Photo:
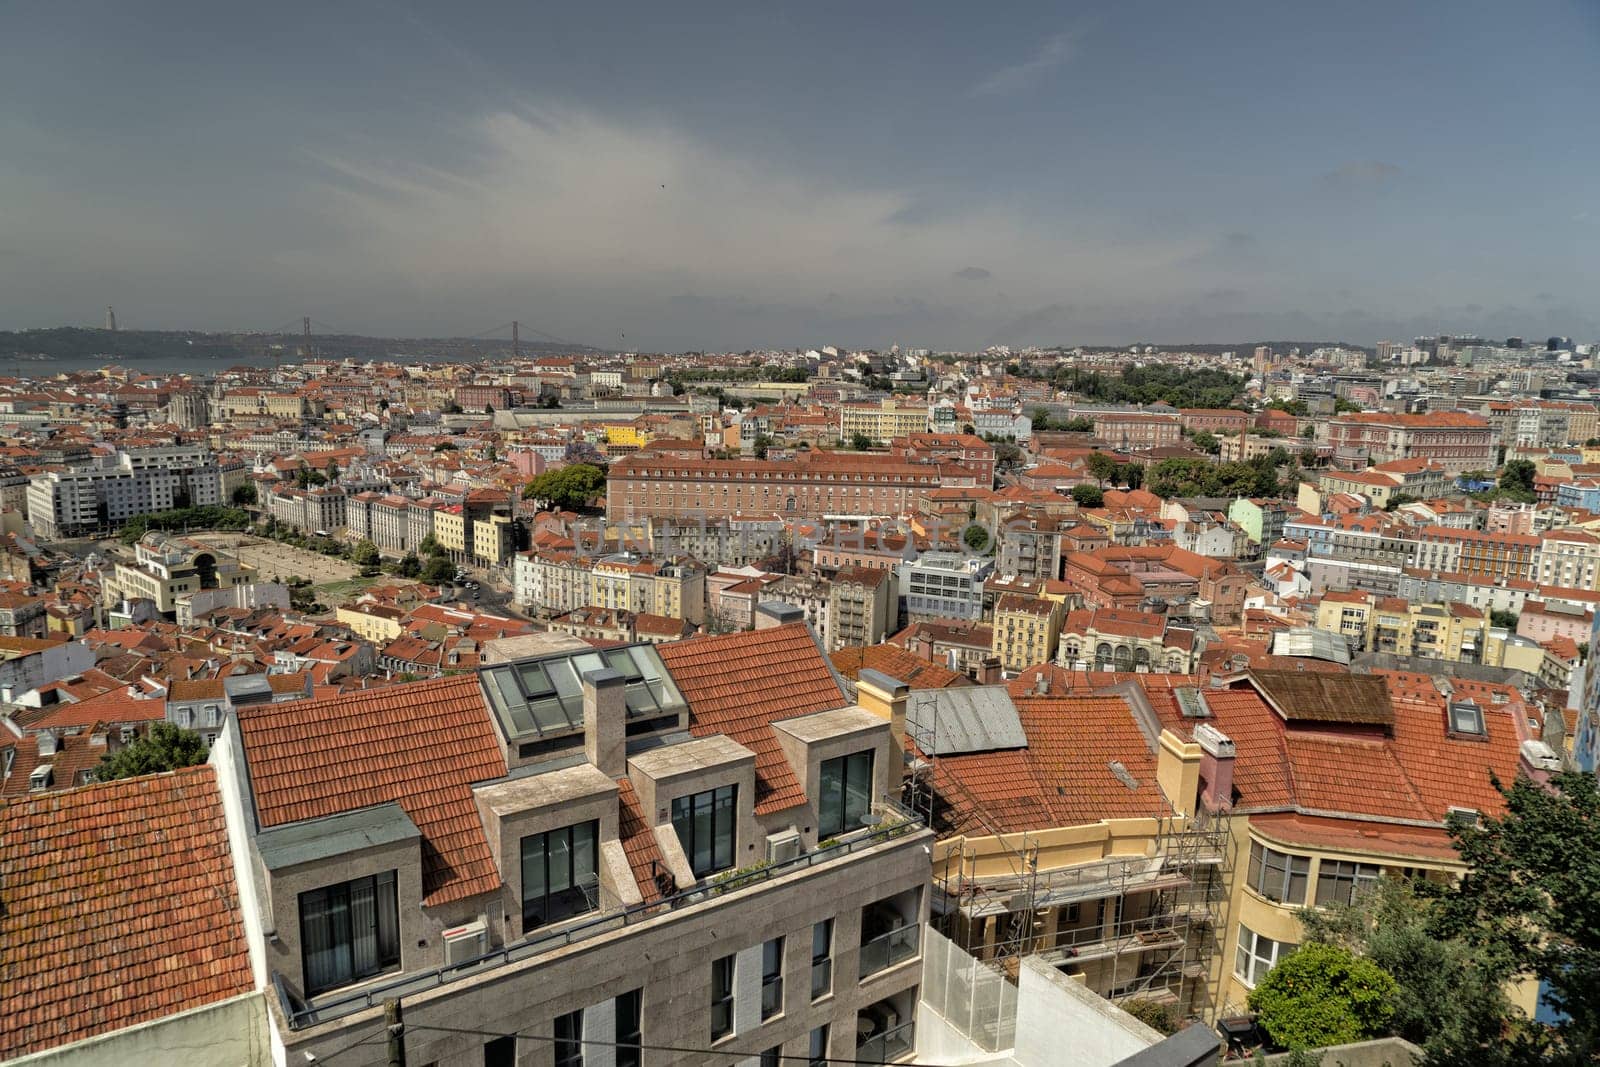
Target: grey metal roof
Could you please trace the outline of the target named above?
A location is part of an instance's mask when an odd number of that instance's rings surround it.
[[[1004,686],[984,686],[915,691],[908,696],[907,731],[921,750],[932,755],[945,755],[1025,748],[1028,742],[1015,706]]]
[[[397,802],[387,802],[375,806],[265,830],[257,835],[256,844],[263,863],[270,871],[344,854],[377,845],[391,844],[421,837],[420,832]]]
[[[1272,654],[1320,659],[1348,665],[1350,661],[1349,645],[1340,634],[1310,627],[1295,627],[1274,633],[1271,648]]]

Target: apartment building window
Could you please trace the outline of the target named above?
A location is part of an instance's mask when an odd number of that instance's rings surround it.
[[[1268,973],[1274,965],[1298,947],[1293,943],[1275,941],[1257,934],[1241,925],[1236,955],[1235,976],[1252,988]]]
[[[827,1067],[828,1061],[829,1027],[826,1023],[811,1030],[809,1034],[808,1046],[809,1067]]]
[[[1351,862],[1323,860],[1320,865],[1315,900],[1318,907],[1336,903],[1349,904],[1359,895],[1375,886],[1379,877],[1379,868],[1374,865]]]
[[[711,989],[711,1039],[715,1041],[731,1033],[733,1028],[734,955],[728,955],[713,961]]]
[[[614,1060],[616,1067],[640,1067],[642,1056],[641,1044],[642,990],[636,989],[618,996],[615,1001],[615,1041]]]
[[[780,1067],[782,1060],[782,1046],[775,1046],[761,1052],[759,1061],[760,1067]]]
[[[830,993],[832,986],[832,962],[833,920],[829,918],[816,923],[813,928],[811,975],[811,999],[816,1000]]]
[[[737,786],[727,785],[689,796],[674,799],[672,803],[673,826],[694,873],[698,879],[731,866],[734,862],[737,814]]]
[[[400,958],[395,871],[387,872],[301,893],[299,899],[302,955],[307,997],[399,966]]]
[[[1271,849],[1258,842],[1253,841],[1248,874],[1248,885],[1267,899],[1288,904],[1305,904],[1309,873],[1310,857],[1296,856]]]
[[[592,910],[597,906],[597,877],[596,862],[598,821],[591,821],[522,838],[521,846],[522,868],[522,906],[524,931]]]
[[[873,765],[872,749],[823,761],[821,765],[818,838],[827,838],[862,826],[862,817],[870,812],[872,795]]]
[[[583,1011],[580,1009],[557,1017],[554,1022],[554,1067],[583,1067]]]
[[[763,1022],[783,1012],[783,955],[785,940],[782,936],[768,940],[763,944],[762,959],[761,1016]]]

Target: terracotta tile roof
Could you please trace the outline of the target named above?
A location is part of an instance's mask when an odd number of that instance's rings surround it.
[[[659,646],[661,657],[690,707],[690,731],[697,737],[724,734],[755,753],[757,778],[756,813],[769,814],[806,802],[805,793],[770,728],[771,721],[842,707],[849,703],[807,625],[797,623],[761,630],[689,640]]]
[[[423,835],[422,873],[425,905],[431,906],[492,891],[501,885],[471,793],[471,784],[504,776],[506,767],[476,675],[460,675],[319,699],[241,709],[238,718],[261,826],[268,827],[396,801]]]
[[[0,1059],[46,1049],[249,992],[253,985],[220,800],[212,768],[199,767],[0,803]]]
[[[857,680],[862,669],[873,669],[905,683],[912,689],[931,689],[973,685],[970,679],[937,663],[933,663],[895,645],[881,644],[870,646],[850,646],[834,652],[828,657],[835,669],[844,677],[852,681]]]
[[[619,814],[619,836],[644,903],[650,903],[660,898],[662,894],[655,877],[667,872],[665,861],[650,823],[645,817],[640,800],[629,778],[618,779]]]
[[[1107,818],[1153,816],[1165,809],[1156,779],[1156,758],[1125,700],[1114,696],[1055,696],[1017,698],[1016,705],[1029,745],[1024,749],[942,756],[934,764],[934,787],[948,808],[948,824],[940,830],[968,833],[1003,833],[1092,822]],[[1131,789],[1112,771],[1112,762],[1120,763],[1136,784]]]

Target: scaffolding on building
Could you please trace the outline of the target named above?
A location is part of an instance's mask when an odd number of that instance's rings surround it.
[[[1233,847],[1230,819],[1226,811],[1184,816],[1164,801],[1152,854],[1116,856],[1040,870],[1040,839],[1035,831],[1003,832],[956,775],[944,775],[935,788],[938,758],[930,744],[935,724],[908,716],[907,729],[917,746],[906,784],[907,805],[940,832],[940,807],[963,806],[1002,851],[983,855],[989,866],[1003,856],[1004,871],[979,875],[976,854],[965,849],[937,870],[933,922],[955,945],[1016,981],[1021,957],[1041,955],[1067,974],[1084,974],[1093,965],[1099,972],[1093,985],[1114,1001],[1145,999],[1173,1006],[1181,1016],[1214,1023],[1219,1014],[1220,955],[1224,944]]]

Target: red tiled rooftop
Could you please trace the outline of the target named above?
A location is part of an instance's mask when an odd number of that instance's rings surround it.
[[[242,709],[238,718],[261,826],[268,827],[349,811],[391,801],[398,803],[425,838],[422,863],[424,904],[431,906],[493,891],[501,882],[487,845],[471,791],[471,784],[503,776],[507,770],[475,673],[314,700]]]
[[[200,767],[0,802],[0,1057],[8,1058],[69,1043],[249,992],[253,984],[219,794],[212,768]]]
[[[697,737],[723,734],[755,753],[757,777],[756,813],[769,814],[806,802],[805,793],[769,726],[772,721],[847,706],[848,702],[809,628],[798,623],[761,630],[694,639],[659,646],[660,655],[690,707],[690,730]]]

